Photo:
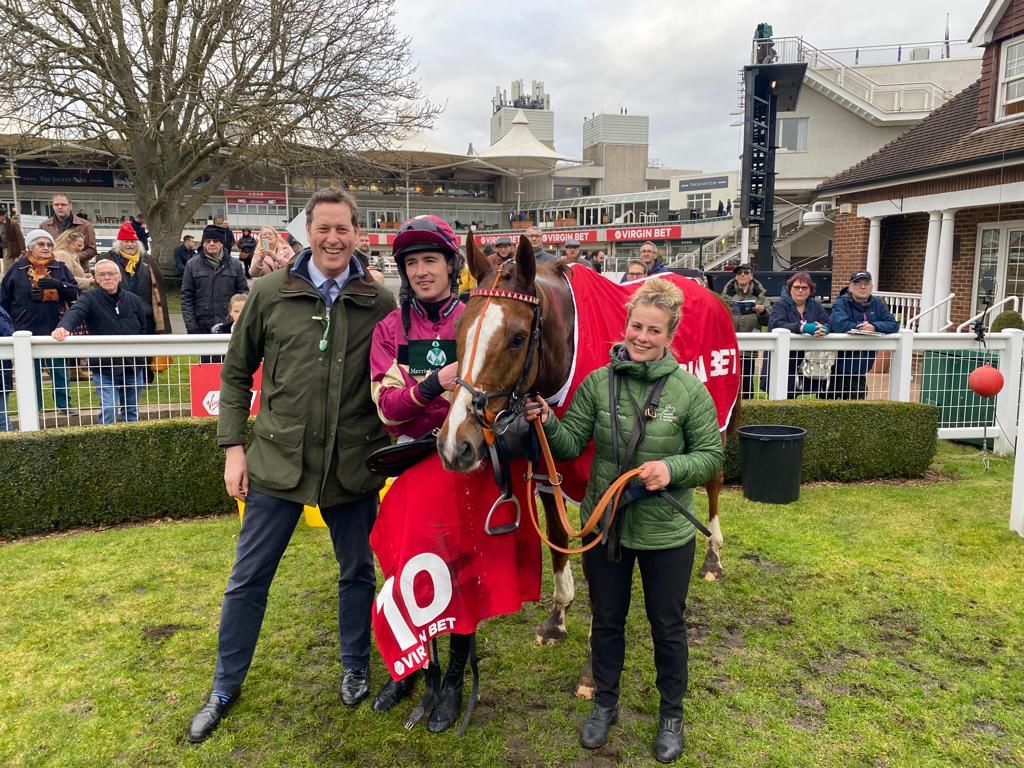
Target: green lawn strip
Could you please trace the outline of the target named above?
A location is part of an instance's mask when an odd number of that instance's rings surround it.
[[[607,746],[590,755],[577,745],[575,729],[590,707],[571,695],[587,650],[587,593],[576,558],[577,601],[568,614],[569,639],[557,647],[534,646],[532,628],[543,620],[552,586],[545,573],[543,603],[485,623],[479,634],[482,677],[480,702],[464,738],[402,729],[412,701],[386,716],[343,707],[337,698],[336,568],[325,531],[300,524],[274,584],[260,644],[241,700],[212,740],[195,748],[182,740],[186,722],[210,689],[220,602],[233,554],[238,518],[228,517],[64,534],[0,545],[0,575],[6,594],[0,605],[0,661],[10,681],[0,688],[0,764],[13,766],[430,765],[649,765],[658,707],[651,643],[637,577],[622,682],[622,718]],[[976,450],[942,444],[930,481],[804,487],[798,504],[772,506],[748,502],[734,489],[723,495],[724,580],[715,584],[693,579],[690,591],[690,690],[686,705],[688,745],[680,766],[882,766],[1014,765],[1024,763],[1024,678],[1018,670],[1024,643],[1024,607],[1018,598],[1024,570],[1024,541],[1007,530],[1012,461],[994,458],[987,473]],[[375,655],[371,671],[374,691],[386,679],[383,666]]]

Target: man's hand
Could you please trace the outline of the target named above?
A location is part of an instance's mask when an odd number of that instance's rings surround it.
[[[371,278],[379,284],[384,284],[384,277],[383,273],[379,271],[376,267],[372,266],[368,266],[367,270]]]
[[[755,304],[754,309],[755,313],[759,314],[763,314],[765,312],[765,308],[764,306],[759,304]]]
[[[64,340],[70,335],[71,335],[70,331],[64,328],[59,327],[52,330],[51,337],[59,342]]]
[[[639,467],[640,471],[638,478],[645,486],[648,491],[658,491],[666,488],[671,480],[671,475],[668,466],[663,460],[645,462]]]
[[[867,332],[876,332],[876,327],[872,323],[868,322],[862,322],[856,327],[860,330]]]
[[[459,363],[456,361],[445,366],[438,371],[438,376],[441,386],[447,391],[453,391],[457,385],[456,380],[458,375]]]
[[[225,451],[225,463],[224,478],[226,490],[229,496],[243,500],[247,497],[249,482],[245,453],[242,445],[228,447]]]

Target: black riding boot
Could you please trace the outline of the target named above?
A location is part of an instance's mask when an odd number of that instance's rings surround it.
[[[462,635],[453,633],[450,637],[450,656],[449,665],[444,678],[440,694],[429,719],[428,728],[429,732],[438,733],[444,731],[451,727],[458,719],[462,703],[463,685],[464,674],[474,634]]]

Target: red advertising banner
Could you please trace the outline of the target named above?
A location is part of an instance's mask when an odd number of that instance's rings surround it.
[[[251,204],[281,206],[285,205],[285,191],[236,190],[225,190],[224,195],[227,204],[233,204],[238,205]]]
[[[193,417],[199,417],[218,416],[221,381],[221,371],[222,365],[218,363],[192,364],[189,370],[191,401],[191,413]],[[256,415],[259,410],[259,398],[262,374],[262,366],[254,373],[250,415]]]
[[[608,228],[605,233],[607,242],[678,239],[683,239],[683,228],[679,225],[667,225],[669,226],[631,227]]]

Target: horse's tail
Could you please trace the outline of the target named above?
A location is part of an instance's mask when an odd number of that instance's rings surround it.
[[[741,408],[742,398],[737,392],[737,396],[725,429],[725,436],[730,436],[736,434],[741,424]]]

